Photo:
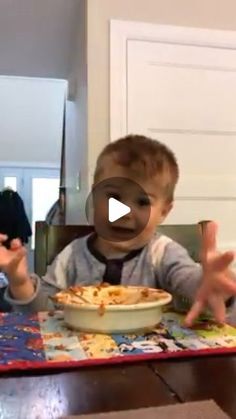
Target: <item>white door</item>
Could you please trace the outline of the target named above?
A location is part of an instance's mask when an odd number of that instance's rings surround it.
[[[205,219],[215,219],[220,226],[219,236],[221,248],[236,248],[236,227],[234,217],[236,210],[236,44],[236,35],[230,34],[224,35],[214,31],[190,30],[183,28],[175,29],[138,24],[124,23],[122,36],[122,24],[115,21],[111,41],[111,73],[111,88],[111,125],[113,129],[112,138],[129,133],[141,133],[166,143],[175,153],[179,162],[181,175],[176,194],[175,208],[167,219],[167,223],[190,223]]]

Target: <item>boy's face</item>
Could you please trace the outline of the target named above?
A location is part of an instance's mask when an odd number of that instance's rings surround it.
[[[155,176],[151,179],[143,180],[141,176],[135,176],[127,169],[117,164],[110,156],[105,156],[99,177],[96,181],[97,189],[96,187],[93,199],[94,203],[94,225],[99,237],[99,241],[107,241],[109,246],[113,251],[122,252],[126,252],[143,247],[149,242],[155,232],[158,225],[162,223],[172,207],[172,203],[167,202],[163,194],[162,184],[165,180],[163,176]],[[108,202],[109,198],[113,198],[132,208],[131,212],[111,224],[108,219]]]

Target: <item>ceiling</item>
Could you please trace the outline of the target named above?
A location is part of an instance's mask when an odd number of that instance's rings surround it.
[[[72,66],[74,52],[76,47],[78,20],[78,5],[80,0],[0,0],[0,75],[32,76],[37,77],[69,78]]]

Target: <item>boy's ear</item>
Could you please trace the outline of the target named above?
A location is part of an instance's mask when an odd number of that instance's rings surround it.
[[[162,221],[164,221],[164,220],[172,209],[173,207],[173,201],[169,202],[165,202],[164,206],[163,204],[162,213]]]

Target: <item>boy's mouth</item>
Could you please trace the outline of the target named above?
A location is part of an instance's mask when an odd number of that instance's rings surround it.
[[[119,237],[122,239],[130,239],[134,237],[136,229],[127,227],[114,226],[110,226],[110,230],[113,236],[113,233],[116,239]]]

